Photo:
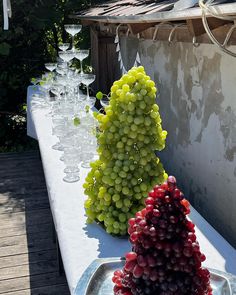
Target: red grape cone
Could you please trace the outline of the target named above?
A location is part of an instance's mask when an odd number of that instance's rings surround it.
[[[189,203],[184,197],[181,191],[177,188],[175,177],[169,176],[167,181],[161,185],[157,185],[149,194],[145,202],[146,206],[143,210],[136,213],[136,218],[129,219],[129,229],[130,241],[132,244],[132,251],[126,254],[126,260],[124,268],[115,272],[112,280],[115,284],[114,289],[114,295],[212,295],[212,290],[210,286],[210,275],[209,271],[201,266],[202,262],[206,259],[204,254],[201,253],[196,237],[193,223],[186,216],[190,212]]]

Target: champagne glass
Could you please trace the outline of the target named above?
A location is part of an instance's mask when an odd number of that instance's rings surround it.
[[[66,24],[65,26],[64,24],[65,31],[71,35],[72,37],[72,50],[74,50],[75,49],[74,44],[74,36],[81,31],[82,27],[82,25],[74,24]]]
[[[39,93],[36,93],[32,95],[32,98],[30,103],[31,107],[31,111],[33,111],[40,108],[44,108],[47,107],[47,103],[44,95]]]
[[[95,80],[96,76],[93,74],[81,74],[81,81],[85,86],[86,84],[87,92],[87,96],[86,100],[88,101],[90,100],[89,91],[89,85],[93,83]]]
[[[66,133],[66,130],[65,125],[57,125],[59,126],[55,126],[53,129],[53,135],[55,135],[60,138]],[[52,148],[59,151],[63,151],[64,147],[62,145],[60,141],[58,142],[52,146]]]
[[[51,72],[52,72],[57,68],[57,64],[55,63],[45,63],[45,68]]]
[[[59,56],[63,61],[68,63],[69,62],[75,57],[75,54],[73,50],[69,50],[65,51],[60,51],[58,52]]]
[[[110,100],[108,96],[104,97],[103,98],[99,100],[103,108],[107,107],[108,105],[109,107]]]
[[[81,147],[80,145],[76,146],[74,146],[74,140],[71,140],[71,143],[69,147],[69,145],[64,148],[63,159],[64,163],[66,167],[63,172],[67,174],[66,175],[63,179],[65,182],[69,182],[70,183],[78,181],[80,179],[79,174],[79,170],[78,165],[80,161]]]
[[[65,51],[68,49],[69,49],[70,45],[70,43],[60,43],[62,44],[58,44],[60,45],[58,46],[60,50]]]
[[[89,52],[89,50],[75,50],[75,58],[77,58],[80,62],[80,66],[81,70],[80,73],[83,74],[83,69],[82,62],[87,56],[88,58]]]
[[[68,70],[68,63],[73,60],[73,59],[75,56],[74,51],[72,50],[69,50],[65,51],[59,51],[58,53],[60,58],[66,63],[66,67],[65,71]]]

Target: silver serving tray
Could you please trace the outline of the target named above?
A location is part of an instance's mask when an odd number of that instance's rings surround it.
[[[74,295],[114,295],[113,291],[114,283],[112,282],[112,278],[114,271],[123,267],[125,262],[124,259],[116,258],[103,258],[94,260],[91,264],[85,271],[78,283],[74,293]],[[213,289],[213,295],[236,295],[236,277],[230,274],[219,271],[213,269],[209,269],[211,276],[211,285]]]

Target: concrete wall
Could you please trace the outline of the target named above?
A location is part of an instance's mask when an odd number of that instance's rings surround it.
[[[160,153],[160,157],[168,174],[175,175],[180,186],[193,205],[230,243],[236,248],[236,59],[220,52],[214,45],[201,45],[197,49],[188,43],[177,43],[171,46],[166,42],[154,42],[150,40],[145,40],[139,42],[139,50],[141,57],[141,61],[147,72],[156,83],[160,90],[158,101],[163,122],[163,126],[168,132],[168,136],[165,150]],[[130,38],[123,38],[121,42],[122,56],[126,65],[131,66],[137,49],[137,44]]]

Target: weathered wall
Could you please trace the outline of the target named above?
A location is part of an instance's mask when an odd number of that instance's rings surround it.
[[[236,59],[220,52],[215,46],[204,44],[197,48],[187,43],[177,43],[171,46],[166,42],[155,42],[146,40],[139,43],[139,51],[141,55],[141,61],[147,72],[156,82],[160,90],[160,95],[158,99],[164,127],[168,132],[168,136],[165,150],[159,154],[167,172],[176,176],[181,187],[196,209],[230,242],[236,247],[236,120]],[[122,54],[125,64],[131,64],[137,48],[131,39],[122,38]]]

